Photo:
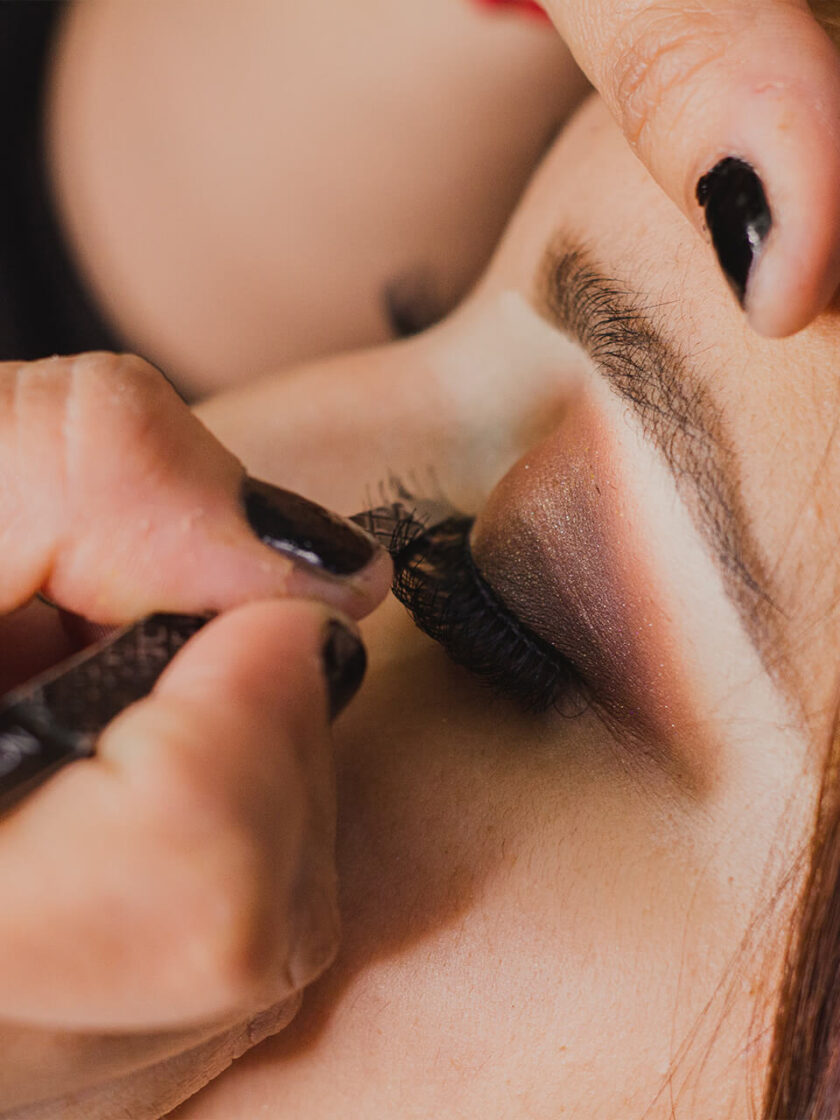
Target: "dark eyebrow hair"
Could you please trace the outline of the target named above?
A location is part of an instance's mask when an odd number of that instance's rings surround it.
[[[768,581],[741,494],[737,461],[726,431],[722,412],[704,384],[693,375],[685,354],[658,330],[651,315],[657,307],[641,308],[630,290],[599,272],[584,249],[561,244],[548,249],[539,278],[538,305],[560,329],[583,347],[616,393],[629,403],[641,423],[643,434],[659,449],[675,480],[678,491],[722,571],[724,585],[763,661],[778,655],[777,630],[781,613],[766,589]]]

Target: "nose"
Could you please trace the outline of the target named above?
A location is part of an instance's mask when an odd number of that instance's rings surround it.
[[[555,427],[583,361],[580,351],[542,320],[519,291],[482,288],[445,322],[414,338],[332,358],[212,399],[198,408],[199,415],[222,441],[241,457],[252,475],[289,487],[346,515],[379,503],[394,477],[420,496],[441,494],[466,512],[474,512],[510,465]]]

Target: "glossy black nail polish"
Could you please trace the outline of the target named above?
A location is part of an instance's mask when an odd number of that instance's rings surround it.
[[[322,651],[323,665],[328,691],[330,720],[335,719],[357,693],[365,674],[367,663],[367,656],[364,646],[358,637],[337,620],[331,620],[327,626],[326,635]]]
[[[366,566],[373,557],[375,545],[371,538],[351,523],[298,495],[249,477],[243,485],[243,503],[247,519],[253,530],[263,543],[300,561],[338,576],[352,575]]]
[[[705,209],[706,222],[722,269],[739,302],[743,308],[751,269],[763,246],[772,225],[772,218],[762,182],[752,167],[744,161],[733,157],[728,157],[721,160],[698,181],[696,191],[697,202]]]

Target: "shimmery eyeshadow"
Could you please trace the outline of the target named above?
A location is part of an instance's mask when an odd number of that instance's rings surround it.
[[[472,552],[483,575],[519,619],[573,660],[611,717],[646,737],[663,738],[673,726],[682,690],[663,665],[671,636],[669,622],[656,595],[646,592],[643,572],[649,570],[634,527],[627,516],[614,453],[595,418],[590,424],[578,411],[552,438],[514,468],[497,488],[474,526]]]

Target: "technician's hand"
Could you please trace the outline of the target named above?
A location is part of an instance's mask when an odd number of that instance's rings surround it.
[[[333,793],[329,722],[361,684],[365,652],[347,615],[361,616],[378,604],[389,584],[390,562],[355,527],[281,491],[245,483],[241,465],[206,431],[158,374],[136,358],[90,355],[0,368],[0,592],[2,669],[7,683],[68,652],[56,612],[22,606],[39,590],[61,606],[101,623],[125,622],[152,610],[223,612],[181,650],[148,698],[125,710],[101,735],[96,757],[67,766],[0,821],[0,1116],[55,1117],[158,1116],[197,1088],[195,1076],[212,1077],[239,1052],[292,1017],[301,989],[327,966],[336,948],[337,926],[333,845]],[[253,531],[276,537],[280,551],[263,544]],[[202,1057],[186,1062],[177,1056],[198,1046]]]
[[[703,4],[674,0],[541,0],[585,73],[598,89],[642,161],[699,231],[706,227],[724,273],[755,331],[768,336],[785,336],[804,327],[831,301],[840,280],[840,58],[805,0],[704,0]],[[833,21],[840,26],[837,5],[828,0],[814,0],[813,9],[833,13]]]

